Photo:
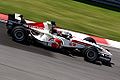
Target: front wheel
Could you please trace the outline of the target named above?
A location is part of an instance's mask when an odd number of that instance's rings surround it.
[[[98,52],[95,47],[89,47],[85,49],[83,53],[84,55],[84,59],[87,61],[91,62],[95,62],[98,58]]]
[[[14,28],[13,29],[11,33],[11,35],[13,39],[14,40],[18,42],[23,42],[27,40],[28,36],[27,30],[23,27],[22,26],[18,26]]]

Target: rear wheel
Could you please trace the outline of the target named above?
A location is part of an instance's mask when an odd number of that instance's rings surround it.
[[[11,35],[13,39],[14,40],[18,42],[23,42],[27,40],[28,36],[27,30],[23,27],[22,26],[18,26],[14,28],[13,29],[11,33]]]
[[[95,47],[86,47],[88,48],[84,49],[83,53],[84,55],[84,59],[87,61],[91,62],[95,62],[98,58],[98,52]]]

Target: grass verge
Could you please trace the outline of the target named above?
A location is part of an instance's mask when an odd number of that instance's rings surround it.
[[[110,39],[120,41],[120,13],[115,11],[110,10],[103,8],[95,6],[94,6],[80,2],[78,2],[74,0],[0,0],[0,12],[3,13],[19,13],[23,14],[26,18],[31,20],[38,21],[54,20],[57,22],[58,26],[60,26],[67,29],[72,30],[79,32],[80,32],[93,35]]]

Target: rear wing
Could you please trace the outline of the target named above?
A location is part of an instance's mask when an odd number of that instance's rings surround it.
[[[15,27],[16,26],[22,26],[26,24],[26,22],[24,18],[23,19],[23,15],[15,13],[16,14],[8,14],[8,19],[6,25],[8,29],[11,28]]]
[[[8,14],[8,20],[15,21],[21,21],[21,17],[19,17],[24,15],[16,13],[14,14]],[[25,21],[28,25],[30,23],[34,23],[36,22],[24,19],[24,23]]]
[[[14,14],[8,14],[8,20],[12,20],[13,21],[17,20],[21,20],[20,16],[21,14],[16,13]]]

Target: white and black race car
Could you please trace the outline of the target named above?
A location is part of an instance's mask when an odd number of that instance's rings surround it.
[[[74,55],[74,54],[83,55],[84,59],[91,62],[100,61],[106,63],[111,63],[111,58],[112,54],[109,51],[98,45],[94,39],[90,37],[86,37],[83,39],[81,39],[79,33],[75,33],[71,31],[66,30],[59,28],[57,28],[55,22],[53,21],[40,22],[34,23],[26,23],[22,15],[14,14],[9,14],[8,20],[6,24],[8,32],[7,30],[7,32],[12,38],[14,41],[21,42],[25,42],[29,40],[30,39],[35,41],[46,46],[48,46],[57,49],[62,49],[66,51],[64,52],[68,52]]]

